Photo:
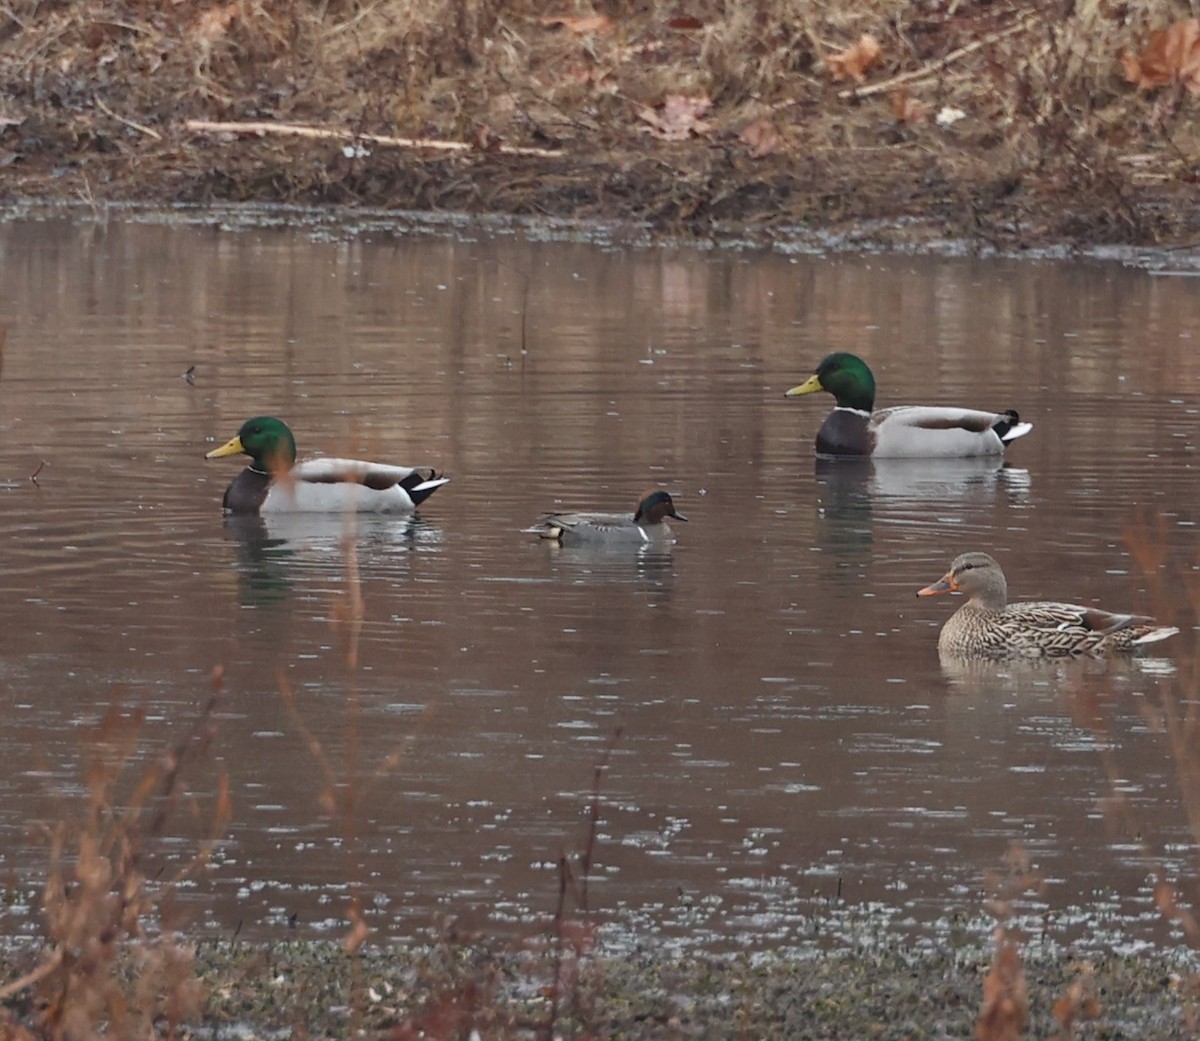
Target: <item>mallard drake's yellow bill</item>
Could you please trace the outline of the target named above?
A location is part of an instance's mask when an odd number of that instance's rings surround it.
[[[214,459],[244,453],[245,450],[239,435],[234,437],[223,445],[207,453],[205,459]]]
[[[818,392],[824,390],[818,375],[814,374],[805,382],[790,389],[785,392],[785,397],[798,396]]]

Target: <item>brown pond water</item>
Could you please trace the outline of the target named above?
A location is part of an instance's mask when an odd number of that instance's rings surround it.
[[[235,817],[210,871],[184,891],[192,928],[204,935],[342,935],[348,884],[361,882],[379,936],[419,936],[450,918],[497,935],[538,929],[557,900],[559,854],[582,848],[594,769],[611,747],[589,896],[602,923],[684,944],[774,946],[843,928],[893,927],[937,942],[961,927],[986,935],[985,878],[1020,843],[1046,884],[1024,907],[1049,934],[1086,943],[1173,942],[1152,908],[1155,872],[1187,882],[1197,870],[1169,740],[1156,724],[1162,705],[1190,704],[1193,633],[1185,586],[1195,582],[1200,371],[1197,282],[1108,264],[784,255],[449,234],[318,239],[306,231],[20,221],[0,226],[7,339],[0,376],[0,707],[0,869],[9,893],[0,931],[31,933],[45,852],[30,824],[80,811],[82,740],[112,700],[147,710],[145,755],[197,717],[219,664],[226,674],[213,758],[191,774],[179,831],[198,835],[220,769],[228,773]],[[453,476],[413,520],[362,520],[354,537],[364,610],[359,669],[351,671],[333,620],[345,610],[349,572],[340,519],[234,527],[220,517],[220,495],[240,464],[202,456],[259,412],[285,417],[305,450],[437,465]],[[1149,662],[942,669],[936,631],[957,603],[914,597],[966,548],[995,552],[1017,598],[1058,597],[1158,612],[1186,627]],[[810,445],[832,399],[782,397],[830,349],[855,349],[875,366],[881,401],[1016,407],[1037,427],[999,464],[818,466]],[[689,519],[672,549],[653,553],[556,550],[519,531],[550,506],[629,509],[647,486],[666,486]],[[355,756],[361,778],[353,840],[324,814],[322,771],[300,731],[303,722],[338,772]],[[1147,578],[1124,537],[1142,515],[1153,519],[1169,566]],[[1123,823],[1104,812],[1115,792],[1129,801]],[[280,696],[281,673],[296,693],[296,716]]]

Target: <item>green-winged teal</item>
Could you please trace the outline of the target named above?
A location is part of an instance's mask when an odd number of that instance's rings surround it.
[[[676,511],[671,496],[665,491],[652,489],[643,496],[633,514],[586,512],[573,513],[557,512],[546,514],[529,530],[544,538],[557,540],[566,545],[591,544],[630,544],[668,543],[674,541],[673,533],[666,521],[667,517],[684,522],[688,519]]]

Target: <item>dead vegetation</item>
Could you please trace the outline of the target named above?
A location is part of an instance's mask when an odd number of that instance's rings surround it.
[[[1182,814],[1181,829],[1190,837],[1193,854],[1186,869],[1172,876],[1165,853],[1166,839],[1149,834],[1129,796],[1131,770],[1120,759],[1121,737],[1103,674],[1081,678],[1081,683],[1064,686],[1064,700],[1077,725],[1092,734],[1110,791],[1100,802],[1112,840],[1137,844],[1158,914],[1177,929],[1190,949],[1200,949],[1200,921],[1195,910],[1200,901],[1200,866],[1193,853],[1200,848],[1200,705],[1193,695],[1200,685],[1200,658],[1194,645],[1178,656],[1181,671],[1176,683],[1164,686],[1158,701],[1144,700],[1138,704],[1147,729],[1159,734],[1173,770]],[[989,879],[989,909],[997,922],[992,963],[983,980],[983,1003],[975,1026],[979,1041],[1016,1041],[1025,1036],[1030,1017],[1030,988],[1022,955],[1023,933],[1013,925],[1016,905],[1028,894],[1036,894],[1043,884],[1022,849],[1014,848],[1009,853],[1004,871]],[[1200,613],[1200,586],[1193,568],[1172,565],[1165,519],[1159,516],[1152,525],[1143,515],[1126,533],[1137,581],[1149,585],[1149,598],[1165,616],[1183,613],[1172,620],[1194,633]],[[1082,961],[1051,1006],[1058,1041],[1073,1038],[1087,1023],[1102,1018],[1113,998],[1097,985],[1094,961]],[[1172,972],[1166,983],[1180,995],[1183,1010],[1179,1029],[1185,1035],[1194,1034],[1199,1024],[1200,974]],[[1186,575],[1183,591],[1167,588],[1168,576]]]
[[[203,202],[212,200],[321,203],[650,222],[666,230],[707,234],[726,221],[768,228],[801,223],[837,230],[851,224],[918,218],[938,230],[1012,246],[1067,241],[1176,242],[1193,240],[1200,227],[1194,200],[1200,145],[1196,132],[1197,34],[1186,3],[1112,4],[1091,0],[880,0],[838,7],[810,0],[739,4],[702,0],[684,7],[655,0],[549,4],[532,0],[331,1],[235,0],[200,6],[105,0],[22,0],[6,8],[0,62],[9,89],[0,112],[0,150],[9,196]],[[238,133],[211,124],[247,123]]]
[[[181,864],[163,861],[160,843],[176,832],[184,798],[183,773],[205,755],[214,733],[215,693],[184,736],[147,764],[139,765],[144,733],[144,712],[110,706],[84,743],[86,794],[76,813],[66,809],[59,820],[41,826],[48,849],[48,866],[42,899],[43,943],[35,966],[0,987],[0,1000],[9,1007],[0,1014],[0,1037],[18,1040],[36,1038],[82,1040],[105,1037],[152,1037],[160,1026],[172,1037],[183,1024],[200,1018],[201,984],[193,968],[194,949],[176,933],[183,924],[174,913],[174,895],[180,883],[200,872],[231,813],[225,778],[220,777],[207,826],[208,835]]]

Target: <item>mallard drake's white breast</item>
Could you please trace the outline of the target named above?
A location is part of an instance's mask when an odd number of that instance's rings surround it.
[[[408,513],[449,480],[430,467],[405,467],[349,459],[325,458],[297,462],[294,436],[283,420],[263,416],[247,420],[233,439],[206,454],[208,460],[242,453],[251,457],[251,462],[229,485],[222,500],[225,511],[234,514],[266,514],[282,512],[321,512]]]
[[[559,512],[547,513],[531,528],[526,530],[547,539],[557,540],[565,545],[594,544],[627,544],[632,545],[670,542],[675,540],[666,518],[687,521],[686,517],[676,511],[671,496],[665,491],[652,489],[642,497],[634,514],[586,512],[574,513]]]
[[[943,625],[938,642],[939,653],[949,656],[976,657],[1095,655],[1130,652],[1178,633],[1178,628],[1158,624],[1151,617],[1114,613],[1095,608],[1056,602],[1007,603],[1007,582],[998,562],[983,552],[969,552],[956,557],[949,571],[938,581],[918,591],[917,596],[931,596],[958,591],[967,595],[969,600]]]
[[[879,458],[948,458],[1003,454],[1006,444],[1030,432],[1032,424],[1021,421],[1016,411],[991,412],[944,406],[897,406],[874,411],[875,383],[870,368],[855,354],[841,352],[828,355],[808,380],[784,393],[790,398],[824,390],[835,397],[836,405],[816,435],[816,453],[823,456],[871,456]]]

